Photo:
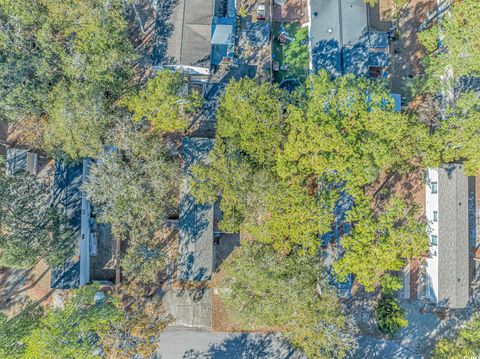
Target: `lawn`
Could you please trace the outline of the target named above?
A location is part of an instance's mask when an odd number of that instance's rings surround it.
[[[282,24],[276,22],[273,26],[273,33],[274,37],[273,42],[273,60],[279,62],[280,68],[284,65],[284,69],[274,73],[274,78],[276,82],[280,82],[286,79],[296,78],[303,82],[308,74],[309,57],[308,48],[308,27],[301,28],[300,23],[293,23],[283,24],[283,29],[288,35],[289,40],[285,44],[281,44],[278,40],[278,36],[282,31]]]

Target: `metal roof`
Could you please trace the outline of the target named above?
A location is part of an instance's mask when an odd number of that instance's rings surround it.
[[[468,221],[469,213],[469,190],[468,177],[463,174],[463,166],[459,164],[450,164],[439,169],[438,187],[439,225],[438,252],[438,302],[445,304],[452,308],[465,308],[469,298],[469,282],[470,278],[469,267],[469,225]]]

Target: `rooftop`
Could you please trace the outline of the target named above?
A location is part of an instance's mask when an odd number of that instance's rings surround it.
[[[181,187],[181,192],[179,214],[179,260],[178,262],[179,272],[178,276],[180,280],[191,281],[202,281],[210,279],[213,269],[213,206],[209,204],[201,204],[196,202],[190,191],[191,167],[197,163],[206,163],[210,152],[213,147],[214,139],[202,138],[195,138],[185,137],[182,143],[182,158],[184,162],[183,169],[183,179]]]
[[[445,302],[451,308],[464,308],[469,300],[469,226],[468,220],[469,192],[469,184],[468,177],[464,175],[460,164],[450,164],[439,169],[438,176],[439,239],[438,244],[438,302]]]
[[[210,40],[211,34],[211,29],[214,7],[214,0],[179,0],[170,19],[173,29],[172,33],[168,41],[167,56],[172,59],[175,64],[188,66],[209,67],[211,46]]]
[[[311,0],[310,5],[311,9],[310,20],[311,54],[311,67],[315,72],[324,68],[334,76],[339,76],[346,73],[366,74],[368,69],[368,34],[367,9],[364,0]]]

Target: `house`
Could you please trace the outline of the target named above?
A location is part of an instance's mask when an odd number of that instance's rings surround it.
[[[173,29],[167,45],[167,55],[172,63],[164,67],[172,67],[184,71],[190,75],[195,79],[202,80],[210,74],[210,62],[212,27],[212,23],[214,12],[214,0],[179,0],[176,4],[175,8],[170,19],[171,24]]]
[[[114,270],[106,267],[106,262],[111,261],[112,254],[111,235],[108,226],[97,224],[92,211],[91,203],[81,189],[82,184],[87,180],[91,163],[91,159],[84,159],[80,164],[70,164],[63,161],[56,161],[55,165],[53,189],[53,205],[63,209],[78,239],[73,257],[68,259],[62,267],[52,269],[51,287],[61,289],[77,288],[96,280],[101,281],[111,280],[114,276]]]
[[[209,280],[212,274],[214,265],[213,240],[214,239],[213,226],[214,209],[212,204],[202,204],[197,202],[191,193],[190,184],[192,166],[198,163],[208,163],[209,154],[213,147],[214,139],[202,138],[185,137],[182,142],[183,176],[180,199],[179,216],[179,244],[178,279],[185,281],[202,281]]]
[[[376,74],[379,68],[387,67],[389,61],[388,44],[388,34],[370,30],[368,24],[367,6],[363,0],[310,0],[309,5],[309,32],[310,70],[314,72],[324,69],[336,77],[349,73],[367,76],[372,69]]]
[[[153,68],[160,69],[171,68],[182,71],[188,75],[190,85],[203,88],[208,82],[211,74],[211,69],[215,70],[225,60],[232,61],[234,57],[236,22],[235,0],[209,0],[205,1],[195,0],[179,0],[170,19],[173,30],[168,42],[167,51],[168,63]]]
[[[429,255],[427,256],[422,280],[425,285],[425,296],[428,300],[441,306],[447,306],[453,308],[465,308],[470,296],[470,247],[475,248],[475,178],[466,176],[463,172],[463,164],[451,164],[435,168],[430,168],[427,172],[425,197],[426,203],[425,208],[430,245]]]

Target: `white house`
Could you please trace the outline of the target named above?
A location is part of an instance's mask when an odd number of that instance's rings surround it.
[[[425,285],[425,294],[427,299],[439,305],[454,308],[464,308],[469,300],[470,290],[470,274],[469,235],[474,232],[469,230],[469,216],[474,215],[475,208],[470,205],[476,201],[469,201],[469,197],[474,196],[474,178],[467,177],[463,172],[463,164],[451,164],[427,170],[425,207],[430,245],[430,250],[426,262],[424,277]]]

